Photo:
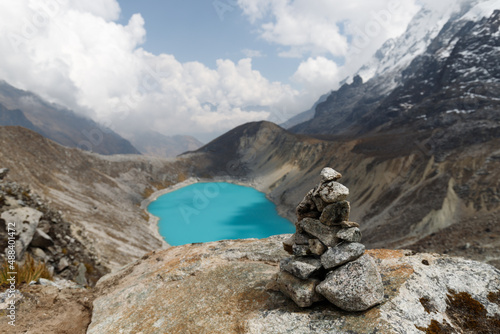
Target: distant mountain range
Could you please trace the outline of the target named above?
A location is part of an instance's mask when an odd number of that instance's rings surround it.
[[[21,126],[37,132],[46,137],[62,145],[70,147],[77,147],[84,150],[106,155],[115,154],[141,154],[164,157],[174,157],[181,153],[201,147],[202,143],[190,136],[178,136],[170,137],[154,132],[140,132],[128,134],[129,138],[125,139],[114,131],[95,122],[89,118],[79,115],[68,109],[58,105],[50,103],[30,92],[18,89],[3,81],[0,81],[0,126]]]
[[[32,93],[18,89],[0,80],[0,125],[19,125],[35,131],[50,139],[65,146],[78,148],[102,154],[141,154],[138,150],[129,142],[111,130],[100,125],[88,118],[78,115],[72,111],[63,107],[49,103]]]

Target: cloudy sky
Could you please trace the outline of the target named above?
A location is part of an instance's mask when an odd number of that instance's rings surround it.
[[[51,102],[56,102],[88,116],[122,133],[139,129],[152,129],[167,135],[190,134],[205,142],[241,123],[265,119],[280,123],[299,112],[309,109],[319,96],[338,87],[339,82],[356,72],[388,38],[396,37],[403,33],[408,23],[425,1],[429,5],[437,1],[423,0],[174,0],[165,1],[149,0],[20,0],[14,1],[0,0],[0,78],[17,87],[35,92]]]

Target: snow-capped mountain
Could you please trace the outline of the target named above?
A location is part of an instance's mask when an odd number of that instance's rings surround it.
[[[360,69],[357,74],[361,76],[365,82],[376,76],[385,75],[389,73],[396,76],[403,69],[409,65],[414,58],[424,53],[430,44],[437,36],[446,24],[450,22],[459,21],[466,22],[470,20],[476,21],[483,17],[490,16],[493,12],[495,8],[500,10],[500,0],[494,0],[485,1],[479,0],[461,0],[448,5],[443,9],[437,10],[427,7],[420,10],[410,22],[405,33],[401,36],[397,38],[388,40],[376,53],[371,60]],[[400,78],[395,78],[396,81]]]
[[[498,105],[500,93],[498,85],[500,60],[498,21],[499,12],[494,8],[500,8],[500,0],[464,2],[456,8],[450,8],[445,15],[437,16],[424,10],[417,14],[404,35],[392,43],[387,43],[377,54],[371,64],[365,66],[351,84],[346,84],[337,91],[332,92],[325,102],[318,104],[314,119],[293,127],[292,131],[300,133],[331,135],[345,134],[356,135],[363,133],[395,130],[409,127],[416,131],[416,126],[420,130],[441,127],[446,127],[459,122],[454,115],[470,114],[467,124],[473,124],[470,119],[483,120],[493,117],[494,113],[485,114],[480,112],[485,108],[499,111]],[[363,80],[363,73],[371,79]]]

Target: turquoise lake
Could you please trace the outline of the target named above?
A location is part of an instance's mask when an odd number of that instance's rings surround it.
[[[274,235],[295,232],[295,226],[288,220],[278,215],[275,205],[266,198],[264,194],[252,188],[226,183],[197,183],[163,195],[148,206],[148,211],[159,218],[159,232],[169,244],[174,246],[198,242],[205,242],[229,239],[262,238]]]

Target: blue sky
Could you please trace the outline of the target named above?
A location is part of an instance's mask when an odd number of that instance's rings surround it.
[[[141,1],[123,0],[19,0],[15,2],[0,2],[0,78],[19,88],[31,91],[51,102],[60,104],[110,127],[125,137],[136,131],[156,131],[166,135],[188,134],[206,142],[239,125],[253,121],[268,120],[279,124],[312,106],[320,96],[339,87],[339,82],[355,74],[387,39],[401,36],[412,18],[423,6],[438,6],[435,0],[264,0],[145,0]],[[438,5],[444,7],[457,1],[444,0]]]
[[[119,0],[122,11],[119,22],[125,25],[133,14],[140,13],[144,19],[147,36],[143,47],[147,50],[156,54],[166,53],[175,55],[180,62],[199,61],[210,67],[215,67],[216,59],[230,59],[235,62],[249,55],[253,56],[253,68],[264,73],[269,80],[276,81],[288,82],[300,63],[300,58],[285,58],[276,56],[280,48],[263,40],[258,33],[258,27],[250,23],[241,10],[233,1],[193,0],[188,1],[176,0],[163,1],[147,0],[140,1],[128,0]],[[250,51],[257,51],[254,56]]]

